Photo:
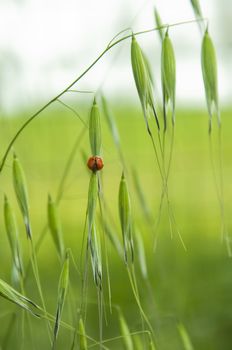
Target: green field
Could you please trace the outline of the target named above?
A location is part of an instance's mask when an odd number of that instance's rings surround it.
[[[162,184],[153,150],[140,109],[136,107],[123,105],[112,108],[119,131],[122,149],[127,168],[126,174],[131,198],[133,217],[145,243],[145,248],[149,279],[144,279],[141,275],[138,259],[135,255],[135,266],[142,305],[154,329],[157,346],[157,350],[187,350],[183,344],[177,327],[180,322],[185,326],[194,348],[198,350],[230,350],[232,342],[232,261],[228,256],[226,246],[222,241],[220,212],[210,158],[207,113],[200,110],[177,110],[173,158],[168,186],[171,203],[182,238],[187,248],[186,252],[175,230],[172,238],[170,232],[167,204],[163,209],[158,232],[157,246],[154,253],[154,224],[158,216]],[[46,111],[25,130],[14,145],[14,150],[22,164],[27,178],[33,234],[36,242],[47,221],[47,197],[49,192],[55,199],[67,160],[83,126],[76,116],[64,108],[52,107]],[[76,151],[65,185],[59,210],[66,247],[71,247],[77,266],[80,262],[80,250],[85,219],[90,172],[86,166],[90,151],[87,131],[85,131]],[[10,302],[0,299],[0,315],[1,319],[0,342],[3,350],[12,349],[50,349],[45,322],[30,315],[31,331],[25,318],[25,338],[23,343],[22,311]],[[102,211],[116,236],[121,240],[117,201],[119,184],[123,167],[105,120],[102,115],[102,129],[104,168],[102,172],[103,189],[107,210]],[[142,327],[140,314],[132,293],[125,267],[114,248],[107,239],[110,278],[113,304],[120,307],[132,332],[141,331]],[[47,231],[38,253],[38,261],[43,290],[48,311],[55,315],[58,281],[61,268],[52,239]],[[232,234],[231,205],[232,191],[231,132],[232,128],[231,111],[226,109],[222,114],[222,149],[226,223],[229,234]],[[1,175],[1,194],[0,209],[3,213],[3,196],[6,192],[16,214],[25,265],[28,261],[28,245],[25,231],[12,184],[12,152]],[[99,337],[97,294],[89,267],[86,327],[86,333],[98,341]],[[81,278],[70,261],[72,287],[69,291],[71,302],[66,302],[62,319],[73,325],[72,313],[80,306]],[[11,285],[12,258],[2,218],[0,245],[0,277]],[[1,156],[13,135],[29,114],[1,119]],[[105,309],[107,325],[103,321],[103,340],[120,336],[117,311],[115,307],[111,315],[106,304]],[[133,182],[133,171],[137,172],[140,183],[153,225],[147,221]],[[61,326],[56,349],[71,349],[73,333]],[[40,302],[33,275],[30,269],[25,285],[26,295],[36,303]],[[122,338],[104,344],[111,349],[123,349]],[[217,126],[214,125],[212,140],[217,161],[218,140]],[[88,120],[89,108],[82,106],[80,112],[84,120]],[[107,293],[105,287],[105,303],[107,304]]]

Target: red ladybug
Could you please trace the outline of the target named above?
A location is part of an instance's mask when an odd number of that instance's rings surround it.
[[[104,166],[102,158],[97,156],[94,156],[90,157],[87,163],[88,168],[94,172],[101,170],[103,167]]]

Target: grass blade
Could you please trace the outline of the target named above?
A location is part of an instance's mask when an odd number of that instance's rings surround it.
[[[48,210],[48,225],[54,242],[59,256],[61,260],[64,258],[64,247],[62,230],[61,225],[58,214],[56,205],[54,201],[52,199],[50,195],[48,197],[47,212]]]
[[[127,350],[132,350],[134,349],[133,342],[132,338],[130,334],[130,331],[126,322],[126,321],[121,312],[119,314],[119,322],[121,334],[123,336],[122,340],[123,338],[124,349]]]
[[[182,342],[184,349],[185,350],[194,350],[193,346],[190,339],[185,327],[184,326],[182,323],[179,323],[177,326]]]
[[[86,336],[85,327],[83,321],[82,317],[81,319],[80,317],[79,323],[79,327],[80,341],[79,346],[80,344],[80,350],[87,350],[88,348],[87,344],[87,340]]]

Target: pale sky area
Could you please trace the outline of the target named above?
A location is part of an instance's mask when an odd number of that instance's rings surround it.
[[[164,23],[173,23],[193,19],[194,15],[189,0],[119,0],[115,1],[97,0],[0,0],[0,7],[1,18],[0,25],[0,81],[1,85],[0,96],[1,111],[9,113],[21,107],[25,109],[34,104],[40,105],[46,102],[62,90],[84,70],[98,55],[116,33],[128,27],[132,27],[134,31],[144,30],[154,27],[153,8],[156,6]],[[204,93],[200,65],[200,57],[201,35],[197,23],[174,27],[170,29],[170,35],[175,49],[177,62],[177,103],[184,105],[191,102],[195,106],[202,106],[204,102]],[[114,99],[121,96],[124,100],[136,98],[130,63],[130,40],[116,47],[102,59],[100,63],[75,87],[79,89],[90,89],[97,90],[101,84],[106,95]],[[219,87],[221,104],[229,104],[232,97],[231,88],[232,66],[232,39],[231,34],[232,0],[201,0],[203,15],[209,19],[209,26],[217,51],[219,66]],[[139,42],[146,52],[153,67],[157,88],[160,92],[160,44],[157,32],[138,37]]]

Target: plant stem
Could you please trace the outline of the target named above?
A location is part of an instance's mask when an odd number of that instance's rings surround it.
[[[206,18],[201,18],[170,24],[165,24],[161,26],[146,30],[133,33],[134,34],[129,34],[123,37],[112,43],[107,45],[107,46],[99,55],[81,74],[71,83],[62,91],[56,96],[49,101],[30,117],[18,130],[10,142],[3,156],[0,167],[0,174],[4,167],[6,160],[11,149],[15,142],[26,127],[39,115],[53,103],[55,102],[62,96],[72,88],[82,77],[86,75],[99,60],[110,50],[121,42],[126,40],[132,37],[132,35],[136,36],[148,33],[159,30],[163,28],[171,27],[207,20]]]

